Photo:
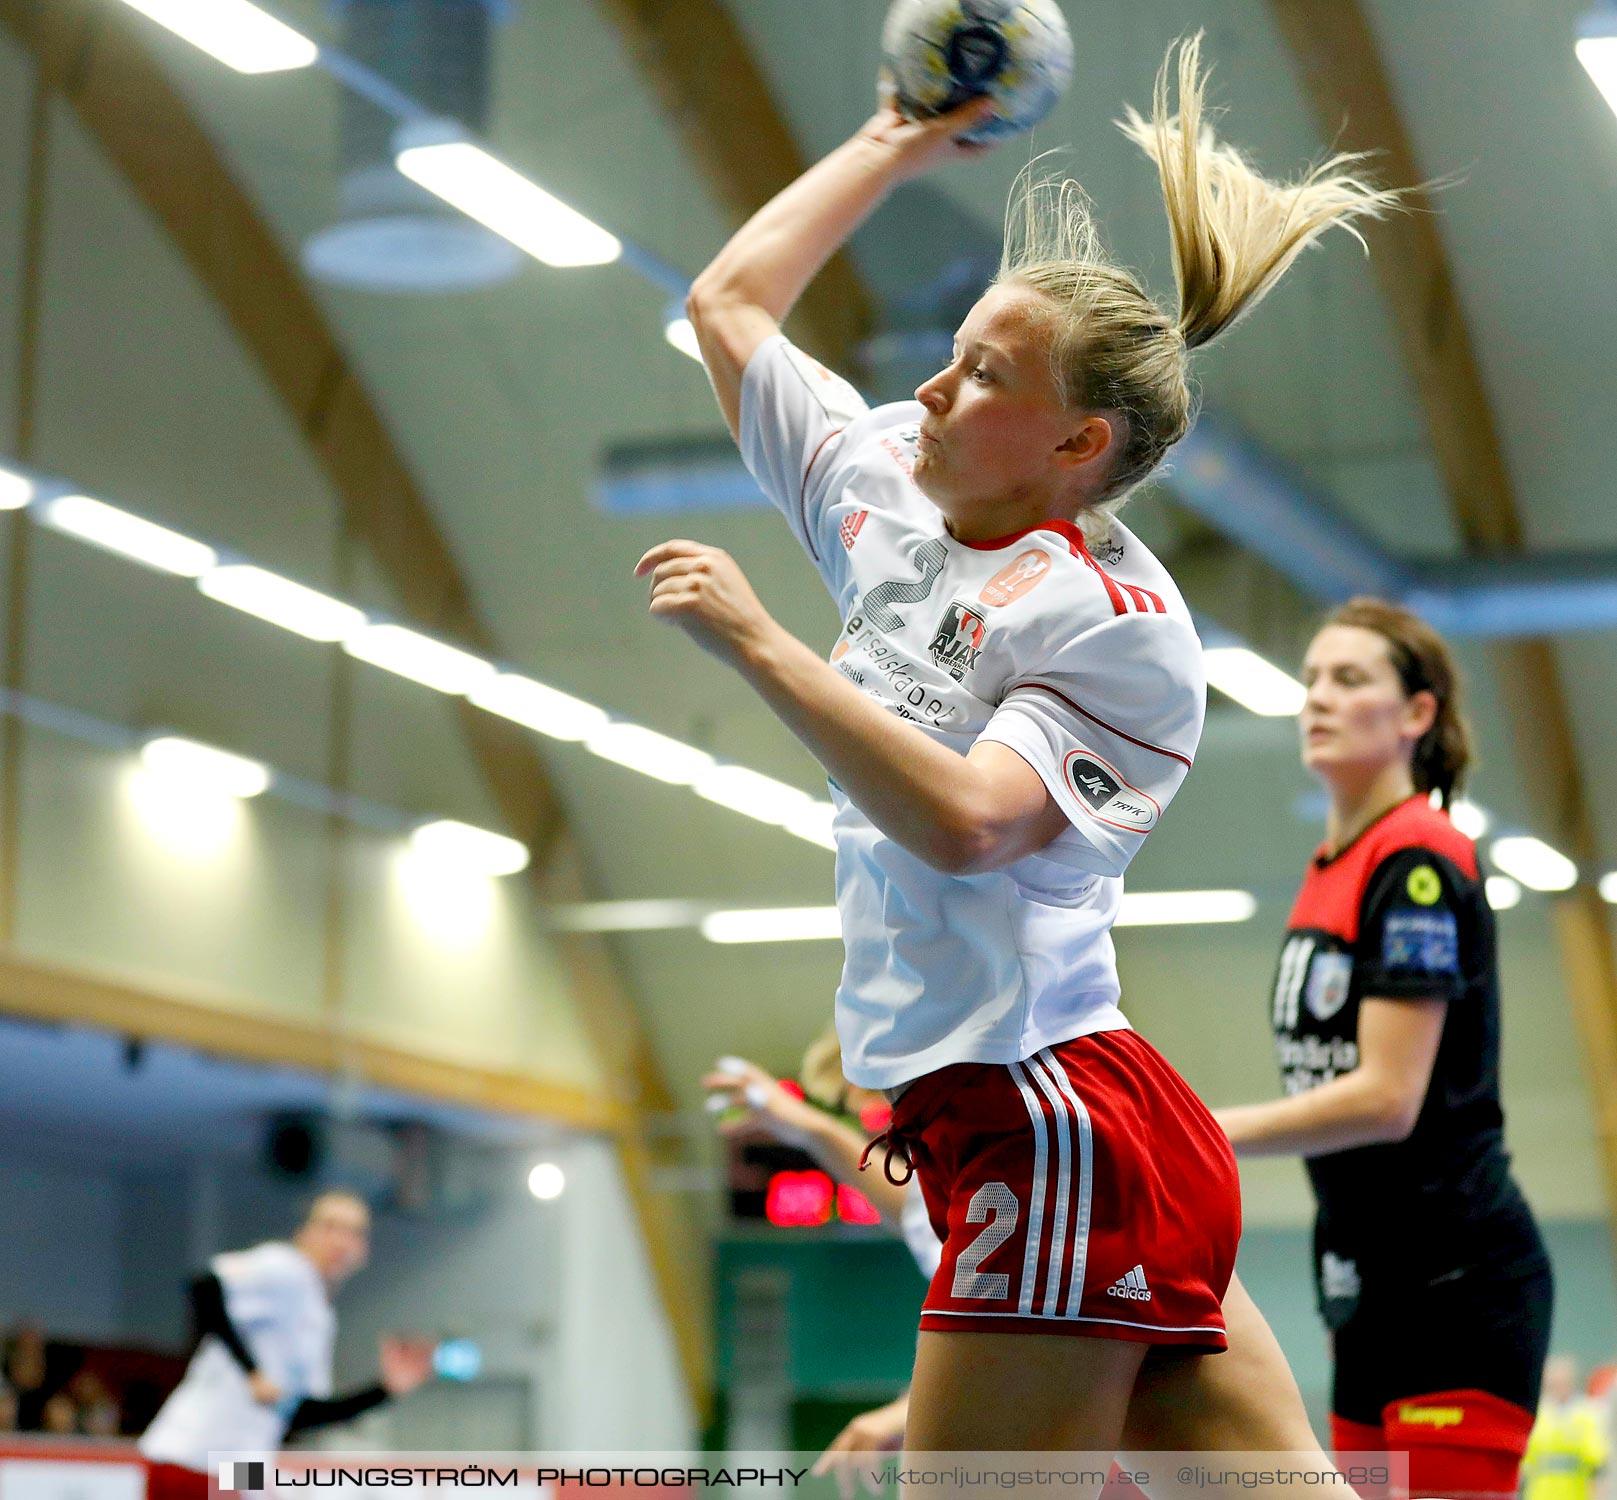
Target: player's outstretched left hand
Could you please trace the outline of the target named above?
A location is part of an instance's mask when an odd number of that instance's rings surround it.
[[[381,1383],[391,1396],[402,1396],[416,1389],[432,1377],[436,1341],[429,1339],[390,1335],[380,1339],[379,1360]]]
[[[635,577],[651,576],[650,612],[681,627],[697,644],[731,665],[740,665],[750,650],[762,644],[777,625],[761,604],[738,564],[723,550],[684,539],[672,539],[648,550],[635,566]]]

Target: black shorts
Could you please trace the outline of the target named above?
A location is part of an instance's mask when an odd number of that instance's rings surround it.
[[[1537,1410],[1541,1375],[1549,1344],[1553,1295],[1553,1275],[1548,1264],[1506,1278],[1472,1273],[1390,1297],[1377,1297],[1367,1291],[1355,1314],[1335,1332],[1332,1413],[1351,1422],[1380,1426],[1384,1408],[1392,1402],[1434,1392],[1466,1389],[1487,1391],[1528,1411]]]

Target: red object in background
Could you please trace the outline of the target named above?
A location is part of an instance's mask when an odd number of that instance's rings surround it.
[[[1099,1500],[1147,1500],[1145,1493],[1130,1479],[1123,1476],[1130,1471],[1123,1470],[1114,1460],[1110,1467],[1108,1475],[1100,1494]]]
[[[1598,1400],[1606,1397],[1617,1383],[1617,1364],[1603,1364],[1595,1367],[1589,1375],[1585,1392],[1589,1398]]]
[[[805,1093],[801,1085],[794,1080],[784,1078],[777,1080],[780,1087],[791,1096],[799,1100],[805,1099]]]
[[[840,1184],[836,1190],[837,1214],[842,1221],[855,1224],[873,1225],[880,1223],[880,1214],[867,1197],[858,1190],[848,1185]]]
[[[893,1112],[891,1105],[884,1101],[878,1100],[865,1105],[859,1112],[858,1117],[862,1128],[872,1135],[880,1134],[887,1129],[891,1122]]]
[[[770,1223],[782,1227],[808,1227],[822,1225],[830,1221],[835,1187],[830,1177],[822,1171],[782,1171],[774,1174],[769,1181],[764,1214]]]

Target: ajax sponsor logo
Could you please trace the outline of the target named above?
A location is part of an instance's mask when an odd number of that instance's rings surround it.
[[[928,649],[933,660],[958,682],[975,666],[983,648],[987,633],[985,618],[957,600],[948,606],[934,633]]]

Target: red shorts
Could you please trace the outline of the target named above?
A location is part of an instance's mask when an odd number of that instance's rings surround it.
[[[1368,1500],[1425,1500],[1429,1497],[1463,1497],[1467,1500],[1513,1500],[1518,1490],[1520,1464],[1536,1415],[1490,1392],[1465,1389],[1423,1394],[1390,1402],[1384,1409],[1381,1427],[1356,1422],[1331,1414],[1332,1447],[1343,1458],[1364,1450],[1408,1451],[1410,1463],[1408,1492],[1394,1488],[1377,1492],[1360,1485],[1360,1494]]]
[[[1070,1334],[1219,1349],[1227,1347],[1221,1303],[1233,1272],[1240,1231],[1239,1179],[1230,1142],[1204,1105],[1154,1048],[1131,1029],[1082,1036],[1010,1065],[956,1064],[924,1076],[903,1092],[894,1109],[893,1131],[911,1150],[933,1228],[943,1241],[942,1260],[923,1305],[921,1329]]]

